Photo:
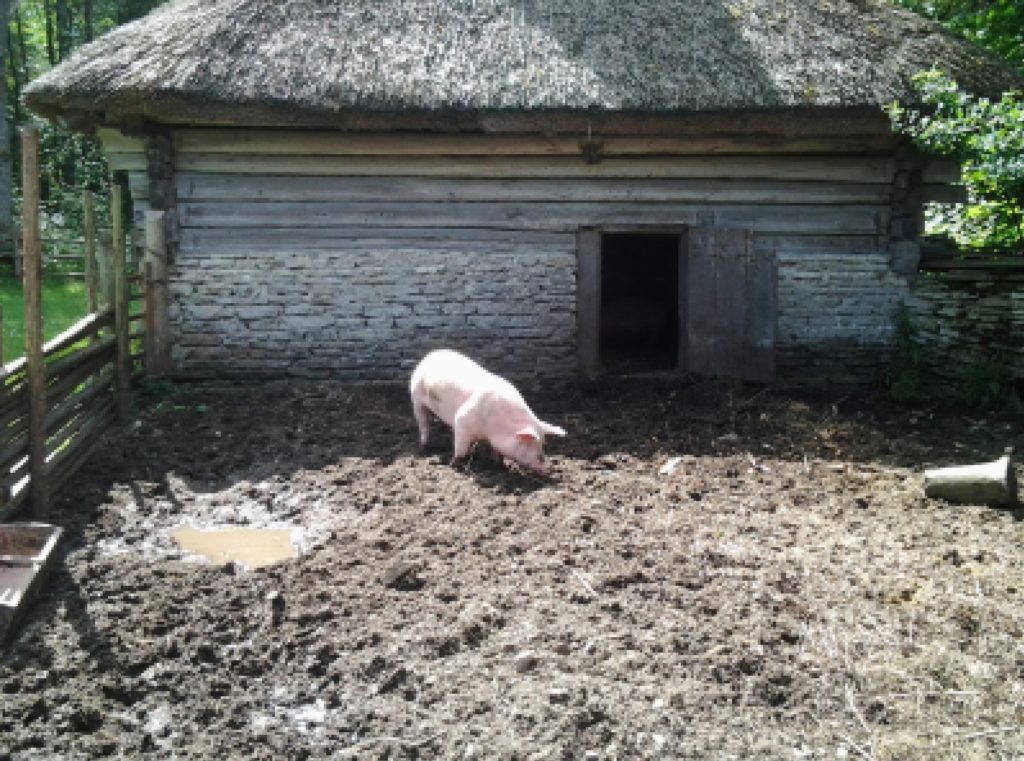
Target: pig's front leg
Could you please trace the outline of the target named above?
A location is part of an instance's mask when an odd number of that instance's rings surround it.
[[[453,463],[465,458],[469,453],[472,446],[478,437],[476,433],[478,427],[474,424],[478,413],[478,399],[474,396],[466,401],[455,414],[452,424],[454,446],[453,451]]]
[[[429,442],[431,421],[432,413],[429,408],[422,404],[414,402],[413,407],[414,415],[418,425],[420,437],[420,447],[425,448]]]

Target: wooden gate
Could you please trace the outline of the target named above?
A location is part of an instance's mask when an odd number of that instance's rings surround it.
[[[685,338],[686,370],[695,374],[764,382],[773,380],[775,373],[775,334],[777,303],[776,292],[777,272],[774,254],[755,252],[752,230],[702,227],[691,229],[688,234]]]

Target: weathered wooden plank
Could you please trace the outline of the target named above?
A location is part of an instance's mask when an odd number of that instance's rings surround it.
[[[408,228],[389,230],[380,228],[310,229],[297,236],[293,228],[274,228],[261,230],[259,235],[241,235],[238,229],[192,229],[183,231],[179,255],[188,258],[201,258],[242,253],[289,252],[301,253],[323,251],[340,252],[391,251],[439,251],[510,254],[535,252],[539,250],[569,252],[575,252],[575,232],[550,233],[541,231],[516,231],[438,227],[434,228]]]
[[[600,350],[601,251],[601,233],[593,229],[580,230],[578,237],[577,282],[577,348],[581,372],[585,378],[592,379],[596,378],[599,372]]]
[[[757,253],[750,229],[701,227],[692,229],[688,237],[687,310],[687,369],[696,374],[761,381],[772,380],[775,370],[774,343],[776,316],[776,280],[774,256]]]
[[[95,334],[100,330],[113,324],[113,313],[108,307],[100,311],[86,316],[44,344],[43,349],[44,354],[48,357],[64,350],[78,342]]]
[[[180,172],[300,175],[305,176],[404,176],[544,178],[566,177],[693,178],[735,178],[873,183],[888,183],[893,178],[893,160],[880,156],[789,156],[784,159],[761,156],[708,156],[614,159],[591,163],[574,158],[528,156],[524,157],[412,157],[272,156],[258,154],[188,153],[175,155],[175,169]]]
[[[408,134],[351,134],[329,131],[287,131],[236,129],[184,129],[176,131],[174,138],[175,151],[183,153],[241,153],[309,156],[416,155],[476,156],[501,155],[524,156],[580,156],[585,140],[581,137]],[[891,151],[896,144],[896,137],[888,135],[848,137],[830,136],[790,138],[755,135],[716,135],[703,137],[609,137],[595,140],[601,155],[688,155],[786,153],[869,153]],[[109,141],[111,149],[126,152],[132,148],[130,139],[119,136]]]
[[[852,253],[861,252],[865,253],[874,252],[885,247],[888,239],[883,235],[827,235],[788,233],[770,233],[755,231],[754,244],[756,250],[769,252],[782,251],[793,253],[848,252]]]
[[[155,378],[168,376],[171,369],[171,339],[168,309],[169,301],[167,262],[167,252],[165,240],[165,211],[150,211],[145,214],[146,251],[143,263],[144,271],[145,336],[144,345],[146,371],[148,376]]]
[[[69,446],[55,454],[50,463],[54,491],[59,490],[89,458],[102,439],[100,434],[115,421],[114,403],[110,403],[94,410],[90,416],[83,420],[83,424],[78,430],[78,434]]]
[[[108,365],[99,375],[77,389],[53,407],[48,414],[46,421],[47,431],[51,433],[60,429],[73,415],[80,414],[79,410],[101,395],[105,397],[101,404],[108,404],[113,397],[114,374],[112,367]]]
[[[717,328],[718,298],[717,273],[714,264],[714,230],[709,227],[698,227],[690,230],[688,236],[688,265],[686,298],[687,316],[686,367],[689,372],[699,375],[713,375],[717,369],[716,360],[722,350],[720,346],[721,336]]]
[[[126,238],[123,222],[123,201],[121,188],[115,184],[112,191],[111,213],[113,221],[113,264],[115,332],[117,348],[116,353],[116,383],[118,420],[122,426],[128,425],[131,399],[130,357],[128,320],[129,302],[129,291],[126,268]]]
[[[211,175],[189,172],[177,176],[176,194],[179,201],[259,201],[326,202],[363,201],[392,202],[402,200],[417,201],[645,202],[751,203],[861,203],[888,204],[891,200],[891,185],[813,181],[793,181],[722,179],[650,179],[570,178],[557,180],[504,178],[389,177],[312,177],[216,174]]]
[[[759,232],[837,234],[877,234],[886,228],[890,210],[884,206],[838,206],[806,205],[794,206],[744,205],[707,207],[681,204],[503,203],[284,203],[181,203],[178,208],[181,228],[252,228],[279,227],[312,228],[436,226],[565,231],[585,226],[687,225],[695,223],[700,215],[713,211],[715,224],[752,227]]]
[[[146,201],[148,202],[150,198],[150,185],[148,177],[144,171],[140,172],[133,171],[128,173],[129,189],[133,202]]]
[[[105,152],[111,171],[124,171],[133,172],[146,171],[148,165],[144,154],[111,152]]]
[[[42,315],[42,264],[39,211],[40,201],[39,168],[40,135],[38,129],[30,126],[21,129],[22,142],[23,202],[22,207],[24,319],[25,351],[29,394],[28,405],[28,434],[32,508],[35,519],[43,519],[48,511],[49,503],[46,477],[45,449],[46,371],[44,357]]]
[[[97,132],[110,167],[112,171],[146,172],[147,162],[144,143],[143,139],[125,136],[115,129],[101,128]]]

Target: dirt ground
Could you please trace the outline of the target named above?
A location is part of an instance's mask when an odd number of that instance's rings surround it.
[[[506,469],[480,451],[462,468],[449,464],[450,435],[439,429],[437,448],[421,455],[405,389],[324,384],[188,385],[159,389],[140,399],[137,422],[124,437],[112,434],[55,505],[51,519],[67,528],[61,561],[17,636],[0,653],[0,759],[785,759],[1007,759],[1024,757],[1024,511],[951,505],[923,497],[923,467],[995,459],[1009,445],[1024,453],[1022,420],[890,407],[869,396],[809,397],[780,389],[688,382],[523,391],[538,414],[571,434],[548,444],[555,471],[548,480]],[[179,525],[288,527],[300,557],[262,570],[205,563],[178,550],[169,531]]]

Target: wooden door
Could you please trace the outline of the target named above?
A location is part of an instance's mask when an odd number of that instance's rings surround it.
[[[694,374],[763,382],[772,380],[775,374],[776,276],[775,254],[754,252],[752,230],[702,227],[691,229],[688,233],[685,312],[686,340],[686,370]]]

